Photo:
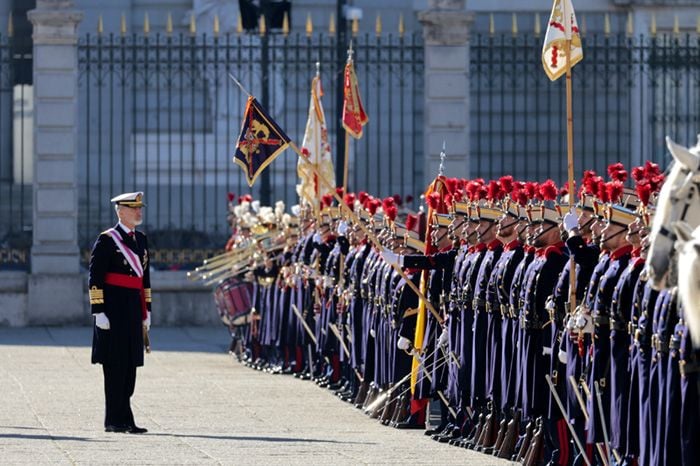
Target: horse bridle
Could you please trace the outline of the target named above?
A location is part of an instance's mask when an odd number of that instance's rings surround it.
[[[683,189],[687,189],[688,193],[685,197],[685,204],[683,205],[683,209],[680,216],[676,221],[684,221],[696,192],[700,192],[700,178],[696,180],[694,176],[690,176],[690,181],[683,184],[683,185],[670,193],[670,198],[675,201],[679,200],[677,193]],[[676,234],[664,226],[662,224],[658,231],[659,234],[675,243],[678,239]],[[691,172],[688,168],[684,167],[681,170],[681,174],[688,178]],[[686,188],[688,184],[693,185]]]

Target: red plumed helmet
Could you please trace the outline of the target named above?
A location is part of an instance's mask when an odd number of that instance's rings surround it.
[[[233,202],[236,196],[233,192],[228,192],[227,195],[228,202]]]
[[[391,197],[394,199],[395,205],[399,207],[402,205],[403,201],[402,196],[399,194],[395,194]]]
[[[344,195],[344,193],[345,191],[343,187],[336,187],[335,190],[337,195],[342,198]]]
[[[346,206],[352,210],[354,207],[355,198],[355,194],[353,193],[346,193],[343,199]]]
[[[513,177],[509,175],[505,175],[507,176],[502,176],[499,180],[500,188],[502,192],[504,195],[508,195],[513,191],[513,187],[514,181]]]
[[[551,201],[556,200],[558,192],[558,188],[556,184],[552,179],[548,179],[539,186],[539,192],[541,199]]]
[[[622,163],[618,162],[610,165],[607,168],[607,172],[611,180],[616,181],[625,182],[627,178],[627,172],[624,167]]]
[[[640,201],[641,205],[648,206],[649,202],[652,192],[651,186],[647,180],[642,180],[636,184],[635,190]]]
[[[445,184],[448,192],[450,193],[454,193],[458,187],[460,182],[458,178],[448,178],[446,179],[445,180]]]
[[[614,203],[619,202],[621,197],[623,193],[624,187],[623,183],[619,181],[611,181],[606,184],[606,189],[608,196],[608,201]]]
[[[417,224],[418,220],[417,216],[413,214],[408,214],[406,219],[406,223],[405,225],[407,230],[409,231],[413,231],[413,230]]]
[[[246,194],[244,195],[239,197],[238,203],[240,204],[244,202],[252,202],[253,199],[251,194]]]
[[[632,170],[632,177],[635,182],[639,182],[644,179],[645,179],[645,172],[644,167],[640,166],[641,167],[634,167]]]
[[[367,209],[371,215],[375,215],[378,209],[381,204],[379,200],[375,199],[371,198],[373,199],[368,199],[367,208]]]
[[[398,213],[398,209],[395,205],[391,205],[384,211],[384,215],[389,218],[392,222],[396,219]]]
[[[386,212],[388,208],[392,207],[395,205],[395,201],[393,197],[386,197],[388,198],[384,198],[382,202],[382,207],[385,212]]]
[[[434,192],[427,196],[426,201],[426,202],[431,209],[435,210],[439,209],[441,198],[440,193],[436,192]]]
[[[523,189],[529,199],[533,200],[537,198],[538,198],[538,194],[539,188],[537,183],[535,182],[527,181],[529,182],[525,182]]]
[[[329,207],[332,205],[333,201],[333,196],[330,194],[324,194],[321,199],[321,203],[322,207]]]
[[[488,185],[487,190],[487,199],[491,201],[497,201],[503,197],[501,190],[500,183],[495,180],[491,180]]]
[[[652,178],[661,175],[662,173],[659,167],[659,165],[650,161],[646,161],[644,166],[645,178],[651,179]]]
[[[364,191],[360,191],[358,194],[358,199],[360,203],[364,206],[365,202],[369,197],[368,193]]]

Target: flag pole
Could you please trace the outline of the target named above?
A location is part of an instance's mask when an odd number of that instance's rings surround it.
[[[344,139],[344,158],[343,183],[342,185],[346,193],[347,192],[348,182],[349,160],[349,156],[350,136],[348,131],[346,129]],[[352,40],[351,38],[349,45],[347,53],[347,63],[351,63],[352,61],[353,50],[352,45]]]
[[[572,77],[571,64],[572,28],[571,13],[565,10],[566,48],[566,109],[567,131],[567,161],[568,175],[569,197],[569,212],[573,212],[575,195],[574,178],[573,119],[572,96]],[[569,281],[569,292],[570,312],[573,316],[576,308],[576,267],[573,255],[569,259],[570,274]]]
[[[349,207],[344,203],[342,199],[335,190],[332,185],[316,167],[313,163],[309,162],[303,155],[297,145],[291,140],[289,145],[305,163],[309,164],[312,169],[318,178],[327,188],[331,190],[333,196],[336,200],[341,210],[344,210],[348,216],[363,232],[372,243],[379,249],[383,249],[382,245],[375,235],[371,232],[366,227]],[[415,292],[420,301],[421,300],[436,319],[439,324],[443,325],[443,320],[434,307],[427,298],[410,279],[399,265],[395,263],[390,264],[405,281],[408,286]]]

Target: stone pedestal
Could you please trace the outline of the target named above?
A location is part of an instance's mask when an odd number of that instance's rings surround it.
[[[73,2],[68,0],[38,0],[36,9],[29,12],[28,17],[33,25],[34,55],[33,65],[34,85],[34,168],[33,199],[33,241],[31,253],[31,274],[28,281],[27,323],[32,324],[80,321],[85,315],[84,277],[81,273],[77,231],[78,214],[77,159],[78,94],[77,29],[83,13],[73,9]]]
[[[465,0],[431,0],[427,11],[420,12],[418,18],[423,26],[425,54],[425,94],[424,143],[426,184],[437,175],[440,162],[439,154],[445,141],[447,156],[445,168],[450,177],[469,178],[469,42],[470,28],[473,21],[473,14],[465,11],[466,4]]]

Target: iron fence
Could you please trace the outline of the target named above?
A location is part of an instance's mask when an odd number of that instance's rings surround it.
[[[146,228],[158,248],[219,246],[228,233],[226,218],[227,191],[242,194],[250,192],[241,170],[231,162],[246,97],[228,77],[230,72],[260,101],[292,138],[301,141],[306,123],[311,81],[319,61],[325,95],[323,99],[332,147],[336,147],[341,109],[335,96],[341,83],[345,58],[338,60],[336,38],[325,34],[209,35],[133,35],[86,36],[79,42],[80,136],[81,172],[79,224],[80,242],[84,248],[114,217],[108,202],[111,195],[125,191],[144,190],[147,203]],[[363,138],[351,148],[349,183],[351,187],[383,195],[416,192],[422,179],[422,102],[423,50],[420,35],[368,35],[355,36],[353,44],[356,67],[370,121]],[[269,183],[259,182],[252,191],[254,197],[296,203],[296,157],[290,150],[269,167]]]
[[[573,102],[575,173],[580,176],[584,169],[594,169],[603,174],[608,163],[620,161],[629,167],[651,159],[665,166],[670,160],[663,138],[667,135],[691,145],[700,129],[700,39],[695,36],[660,36],[656,37],[590,34],[583,38],[584,59],[573,68]],[[566,179],[566,127],[565,78],[552,83],[543,72],[541,62],[542,36],[533,35],[477,35],[471,42],[471,166],[473,175],[491,178],[510,172],[518,178],[540,180],[551,178],[562,184]]]

